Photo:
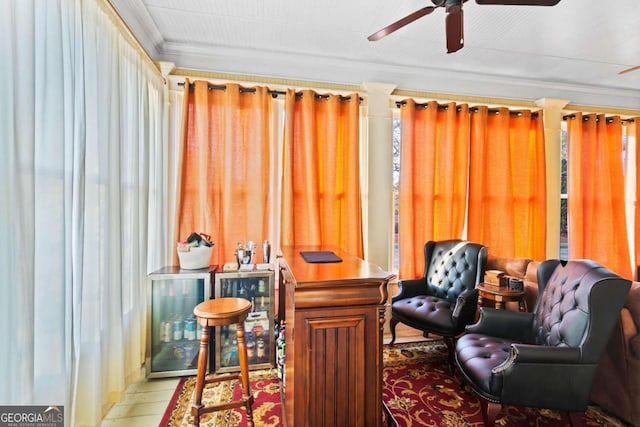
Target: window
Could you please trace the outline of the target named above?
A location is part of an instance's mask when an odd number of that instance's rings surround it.
[[[560,194],[560,232],[559,255],[560,259],[568,259],[569,255],[568,238],[568,174],[568,145],[567,122],[563,121],[561,124],[561,139],[560,144],[561,172],[560,183],[561,187]],[[627,212],[627,224],[632,260],[633,258],[633,243],[634,239],[633,214],[633,204],[628,201],[634,199],[634,183],[633,179],[635,176],[634,163],[629,161],[630,142],[628,133],[629,131],[627,126],[623,125],[622,130],[621,153],[626,184]]]
[[[393,205],[393,244],[392,268],[396,273],[399,269],[399,247],[398,236],[399,192],[400,170],[400,152],[401,130],[400,120],[397,111],[395,111],[393,121]]]
[[[560,238],[559,257],[564,260],[568,259],[568,222],[567,208],[568,204],[567,189],[567,162],[568,158],[567,131],[566,121],[561,121],[561,130],[560,153],[561,165],[560,174],[561,172],[560,183],[561,187],[560,194]]]

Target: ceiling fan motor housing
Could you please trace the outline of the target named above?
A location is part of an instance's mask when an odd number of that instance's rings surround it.
[[[435,7],[440,7],[444,6],[448,9],[451,7],[461,6],[463,3],[469,1],[467,0],[431,0]]]
[[[454,12],[454,14],[458,10],[462,8],[462,4],[468,0],[445,0],[445,10],[448,12]]]

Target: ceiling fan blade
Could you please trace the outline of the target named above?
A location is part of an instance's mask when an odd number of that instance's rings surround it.
[[[640,65],[638,66],[636,66],[629,68],[623,70],[618,73],[620,75],[624,74],[638,70],[640,70]]]
[[[476,0],[476,4],[493,5],[508,5],[541,6],[553,6],[557,4],[561,0]]]
[[[464,45],[463,26],[463,14],[462,7],[457,6],[448,8],[448,12],[446,16],[446,33],[447,53],[452,53],[461,49]]]
[[[432,6],[428,6],[414,12],[395,22],[387,26],[373,34],[368,37],[368,41],[376,41],[388,35],[422,17],[426,15],[431,13],[436,7]]]

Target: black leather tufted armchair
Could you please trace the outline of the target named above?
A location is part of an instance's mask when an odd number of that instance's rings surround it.
[[[398,322],[420,330],[426,335],[433,333],[443,337],[449,350],[450,362],[453,368],[454,338],[464,331],[465,326],[474,321],[477,309],[478,292],[475,286],[483,279],[487,258],[487,248],[480,244],[460,240],[428,241],[424,246],[425,264],[425,272],[421,279],[403,280],[399,281],[399,292],[392,299],[390,327],[392,335],[391,346],[396,341],[395,329]]]
[[[549,260],[542,263],[538,269],[539,293],[534,312],[526,313],[482,308],[478,322],[466,328],[467,333],[457,341],[455,355],[457,364],[464,378],[481,398],[485,426],[493,426],[502,404],[555,409],[568,411],[572,423],[576,414],[586,410],[595,372],[630,287],[630,281],[621,278],[593,261],[581,260],[569,261]]]

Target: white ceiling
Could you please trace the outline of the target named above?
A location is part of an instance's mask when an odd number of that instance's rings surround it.
[[[367,36],[412,12],[432,3],[427,0],[109,0],[154,60],[174,62],[177,68],[355,85],[365,82],[381,82],[394,84],[401,89],[464,95],[533,100],[545,97],[565,99],[574,104],[640,109],[640,70],[619,76],[618,71],[640,64],[640,0],[597,1],[593,0],[564,0],[552,7],[478,5],[472,0],[464,4],[465,48],[455,53],[447,55],[445,44],[445,9],[441,8],[377,42],[368,42]]]

